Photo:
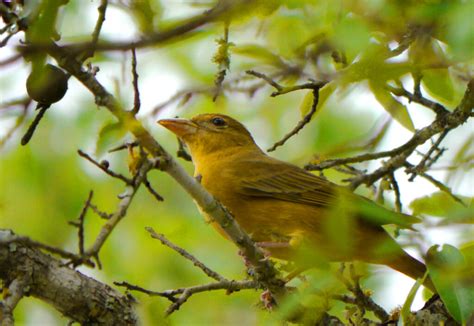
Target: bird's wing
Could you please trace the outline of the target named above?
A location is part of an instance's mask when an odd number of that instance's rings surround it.
[[[366,198],[352,193],[344,188],[293,165],[283,162],[275,160],[264,162],[255,162],[250,164],[247,162],[246,166],[252,171],[250,176],[246,178],[241,178],[238,191],[242,194],[253,197],[258,197],[273,198],[285,201],[309,205],[324,208],[332,208],[338,205],[345,205],[345,208],[353,212],[360,218],[374,224],[379,225],[394,224],[403,228],[412,228],[411,225],[420,221],[415,217],[390,211]]]
[[[250,169],[251,175],[245,178],[241,178],[239,189],[241,193],[249,196],[260,197],[269,197],[287,201],[322,207],[327,207],[336,197],[335,189],[336,185],[322,178],[312,174],[296,166],[275,160],[270,160],[266,162],[257,161],[255,162],[246,162],[246,166]]]

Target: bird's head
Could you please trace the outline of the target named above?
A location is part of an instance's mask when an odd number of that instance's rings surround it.
[[[185,119],[164,119],[157,121],[162,125],[170,130],[186,143],[194,159],[199,159],[199,157],[214,153],[231,149],[243,148],[260,150],[257,146],[248,130],[239,122],[228,116],[220,114],[202,114],[196,116],[189,120]]]

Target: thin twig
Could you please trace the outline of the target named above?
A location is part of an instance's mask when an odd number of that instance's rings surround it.
[[[14,54],[12,56],[1,61],[0,62],[0,67],[8,65],[13,63],[18,60],[22,58],[22,55],[20,54]]]
[[[207,284],[164,291],[163,292],[151,291],[135,285],[132,285],[126,282],[114,282],[115,285],[124,287],[130,290],[142,292],[151,296],[158,296],[163,297],[172,302],[166,312],[167,316],[180,308],[187,300],[191,296],[198,293],[217,290],[227,290],[228,293],[246,289],[257,289],[261,288],[257,282],[248,280],[241,281],[225,280],[227,279],[221,281]]]
[[[80,61],[84,61],[89,58],[94,56],[95,49],[96,49],[100,34],[103,24],[106,18],[106,12],[108,4],[108,0],[101,0],[101,2],[98,8],[97,9],[99,14],[96,23],[94,30],[91,36],[91,40],[90,45],[86,50],[83,55]]]
[[[114,178],[120,179],[128,185],[132,184],[133,180],[130,179],[124,176],[109,169],[106,165],[102,164],[101,164],[93,159],[86,153],[81,150],[76,151],[79,155],[87,160],[103,171],[107,174]]]
[[[136,291],[144,293],[150,296],[159,296],[164,297],[170,300],[171,302],[175,302],[177,299],[175,298],[175,294],[168,294],[167,291],[163,292],[149,290],[139,286],[128,283],[128,282],[123,281],[121,282],[112,282],[117,286],[124,287],[128,290],[132,291]]]
[[[145,159],[139,168],[133,182],[127,183],[126,189],[120,196],[120,201],[118,204],[117,208],[107,221],[102,227],[93,244],[85,251],[84,255],[87,257],[95,257],[98,261],[98,254],[106,240],[117,225],[126,215],[126,214],[134,196],[138,190],[140,186],[144,181],[149,170],[153,168],[152,164],[149,160]]]
[[[311,81],[311,82],[293,86],[283,86],[278,83],[270,77],[262,73],[252,70],[247,70],[245,74],[251,75],[264,80],[269,84],[277,90],[275,92],[271,93],[271,97],[274,97],[296,91],[305,89],[318,90],[328,83],[326,81],[318,82]]]
[[[298,123],[294,128],[279,141],[278,141],[271,147],[266,151],[270,152],[274,151],[277,147],[282,146],[289,139],[293,136],[297,134],[304,126],[310,122],[312,117],[316,111],[319,99],[319,89],[324,86],[327,82],[318,82],[320,83],[312,82],[303,84],[289,87],[285,87],[279,84],[271,78],[264,74],[253,70],[249,70],[245,72],[248,74],[264,80],[269,84],[274,87],[277,91],[272,93],[271,96],[274,97],[291,92],[304,89],[311,89],[313,96],[313,100],[311,108],[309,112]]]
[[[131,51],[132,53],[132,76],[133,80],[132,81],[134,92],[134,105],[132,111],[134,115],[138,113],[140,109],[141,104],[140,101],[140,94],[138,84],[138,78],[139,76],[137,72],[137,66],[136,51],[134,47]]]
[[[399,186],[394,174],[395,173],[391,173],[390,175],[389,173],[389,179],[393,189],[395,196],[395,208],[397,212],[401,212],[402,211],[402,207],[401,196]]]
[[[449,195],[451,198],[465,207],[466,207],[466,205],[460,198],[453,194],[453,193],[450,188],[441,182],[432,177],[432,176],[420,171],[419,173],[418,171],[418,175],[422,177],[431,183],[439,189]],[[408,171],[411,172],[415,167],[411,164],[407,162],[405,162],[404,166],[407,167]]]
[[[51,253],[55,254],[63,258],[72,260],[76,260],[82,258],[75,254],[65,250],[45,244],[31,239],[27,237],[21,236],[15,236],[7,241],[2,241],[1,244],[20,243],[29,246],[44,250]],[[93,267],[95,265],[89,260],[83,262],[89,266]]]
[[[361,140],[357,140],[353,142],[346,143],[324,152],[324,156],[332,156],[340,153],[349,152],[354,152],[363,150],[374,149],[378,145],[385,135],[388,130],[388,128],[392,121],[391,117],[387,115],[387,116],[383,118],[376,122],[375,126],[370,129],[376,129],[370,133],[369,137],[365,136]]]
[[[425,98],[420,95],[413,94],[408,91],[402,87],[398,88],[388,85],[385,87],[392,93],[397,96],[401,96],[405,97],[410,101],[420,104],[434,111],[438,115],[443,115],[449,112],[445,107],[438,103]]]
[[[15,131],[19,129],[25,120],[27,115],[27,109],[28,105],[24,105],[23,111],[16,119],[14,125],[10,128],[8,130],[0,139],[0,149],[2,148],[13,135]]]
[[[131,142],[127,142],[123,144],[109,150],[108,153],[111,153],[126,149],[129,150],[132,148],[139,146],[139,142],[138,141],[135,141]]]
[[[94,41],[66,45],[62,48],[70,54],[79,53],[93,49],[95,52],[100,51],[128,51],[134,48],[143,48],[171,41],[177,38],[181,38],[201,27],[218,19],[221,15],[226,13],[229,9],[237,4],[230,1],[218,1],[217,5],[201,14],[185,19],[182,24],[173,25],[171,28],[158,31],[159,32],[149,33],[144,37],[137,40],[123,41],[103,41],[95,43]],[[27,47],[23,46],[19,46],[19,51],[25,52],[48,51],[54,51],[55,46],[51,44],[29,44]]]
[[[29,96],[25,96],[20,98],[10,100],[5,102],[0,102],[0,109],[4,109],[20,106],[23,108],[27,107],[32,101],[30,97]]]
[[[245,72],[249,75],[251,75],[256,77],[262,79],[272,86],[278,91],[282,91],[284,87],[279,84],[273,80],[273,79],[262,73],[252,70],[248,70]]]
[[[474,79],[469,81],[463,98],[457,108],[452,112],[440,115],[429,125],[417,131],[412,138],[402,145],[392,150],[382,152],[365,154],[353,157],[330,160],[314,164],[314,163],[307,164],[305,168],[309,170],[321,170],[344,164],[360,162],[390,156],[391,158],[385,162],[383,166],[371,173],[351,179],[350,189],[354,189],[362,184],[371,185],[384,176],[395,171],[406,163],[406,159],[415,151],[418,146],[424,143],[435,135],[444,131],[455,128],[469,119],[471,111],[474,106]]]
[[[360,276],[356,274],[355,269],[353,264],[350,264],[349,269],[350,280],[344,276],[345,265],[341,263],[341,269],[336,275],[340,281],[344,284],[349,291],[353,293],[354,298],[346,297],[341,297],[341,299],[347,299],[348,303],[352,303],[358,306],[361,311],[362,315],[365,314],[366,309],[373,312],[377,318],[383,322],[389,320],[390,316],[384,309],[373,301],[371,297],[366,294],[362,289],[360,285]]]
[[[91,190],[78,218],[78,222],[72,222],[73,225],[78,227],[78,243],[79,253],[82,257],[84,254],[84,224],[85,216],[89,207],[91,206],[91,202],[93,195],[93,191]]]
[[[313,100],[312,105],[310,111],[306,114],[302,120],[300,120],[294,128],[280,140],[275,143],[269,148],[267,149],[268,153],[273,151],[278,147],[283,145],[288,140],[293,136],[295,135],[304,128],[304,126],[310,122],[312,118],[316,111],[319,99],[319,88],[317,89],[313,89]]]
[[[413,181],[418,173],[421,172],[425,172],[426,169],[425,166],[431,155],[435,150],[439,152],[439,146],[442,141],[449,132],[451,130],[447,129],[440,134],[440,135],[437,140],[423,157],[419,164],[413,168],[413,171],[411,176],[408,181]],[[436,159],[438,159],[439,157],[437,154]],[[433,163],[434,163],[435,159],[433,159]]]
[[[90,202],[89,206],[94,212],[95,213],[100,217],[107,220],[111,218],[112,214],[109,214],[99,210],[97,206],[91,203]]]
[[[153,195],[156,200],[161,202],[162,201],[165,199],[156,191],[154,189],[151,185],[147,178],[145,178],[143,182],[148,191]]]
[[[172,249],[188,260],[192,262],[195,266],[202,270],[206,275],[218,281],[225,281],[226,279],[218,273],[214,271],[208,267],[191,254],[184,249],[174,244],[167,239],[163,234],[159,234],[154,231],[151,227],[144,228],[148,231],[152,238],[159,240],[162,244]]]

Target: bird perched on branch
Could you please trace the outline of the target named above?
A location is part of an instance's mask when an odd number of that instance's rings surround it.
[[[381,225],[394,224],[402,228],[409,228],[419,220],[414,217],[390,211],[369,200],[294,165],[268,156],[257,146],[248,130],[239,122],[228,116],[217,114],[202,114],[190,119],[163,119],[158,122],[174,133],[185,142],[190,151],[195,168],[195,175],[204,187],[229,210],[240,225],[254,240],[274,257],[294,261],[306,267],[314,265],[317,260],[338,261],[350,261],[357,260],[377,264],[384,264],[415,279],[421,279],[426,271],[425,265],[406,253],[400,246],[385,230]],[[428,277],[424,285],[435,291],[432,281]],[[221,233],[226,234],[216,223],[209,220]]]

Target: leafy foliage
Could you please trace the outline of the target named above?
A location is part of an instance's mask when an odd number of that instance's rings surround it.
[[[215,111],[232,115],[246,124],[262,148],[266,148],[292,129],[312,109],[313,90],[297,90],[272,98],[266,81],[244,74],[247,69],[257,70],[286,89],[309,82],[328,81],[319,91],[319,101],[311,121],[274,154],[278,158],[300,164],[323,161],[325,152],[333,157],[395,148],[439,115],[425,106],[411,104],[420,97],[441,104],[451,112],[461,103],[467,82],[474,74],[474,29],[472,25],[473,1],[336,0],[310,1],[238,1],[221,15],[191,31],[144,49],[137,49],[142,111],[137,117],[166,149],[176,149],[176,139],[155,125],[157,117],[186,116]],[[49,62],[62,65],[45,54],[35,55],[26,52],[10,66],[0,61],[0,141],[0,226],[56,246],[76,251],[77,231],[67,223],[76,218],[90,189],[95,191],[93,202],[104,212],[112,212],[124,187],[76,156],[76,149],[82,148],[118,172],[133,178],[127,168],[125,152],[108,153],[110,149],[132,140],[124,121],[112,121],[105,110],[98,110],[93,97],[72,77],[66,97],[52,107],[39,125],[28,147],[17,146],[33,114],[32,103],[8,105],[9,101],[26,96],[25,81],[31,69]],[[152,289],[178,288],[208,282],[191,264],[149,238],[143,227],[152,226],[230,279],[246,278],[243,264],[234,247],[199,219],[199,214],[183,190],[165,174],[152,172],[148,180],[166,200],[159,204],[145,191],[139,191],[126,217],[110,237],[100,254],[103,270],[83,269],[109,284],[123,280]],[[424,187],[419,174],[413,183],[400,182],[404,212],[421,217],[421,230],[462,226],[455,243],[425,250],[432,245],[443,245],[444,239],[431,239],[424,233],[400,232],[401,241],[414,247],[420,256],[427,255],[429,273],[451,315],[461,324],[471,320],[473,291],[469,268],[474,262],[469,230],[473,222],[472,190],[465,185],[472,176],[472,124],[470,120],[463,129],[452,130],[443,141],[448,154],[438,145],[439,158],[425,164],[426,169],[448,167],[444,188]],[[260,300],[258,292],[244,291],[228,296],[220,292],[202,293],[165,320],[165,301],[137,293],[142,324],[231,324],[238,320],[245,324],[271,324],[291,318],[302,302],[313,313],[303,319],[308,322],[327,313],[357,324],[369,315],[360,314],[363,309],[333,299],[346,289],[322,261],[321,268],[289,283],[300,289],[274,315],[252,307]],[[29,9],[26,31],[0,27],[2,39],[12,33],[2,53],[13,54],[21,40],[42,45],[52,40],[62,45],[80,43],[89,39],[96,26],[98,1],[39,1]],[[151,35],[188,23],[193,15],[202,16],[214,3],[181,3],[157,0],[135,1],[111,1],[98,43],[112,45],[118,41],[148,40]],[[133,90],[129,75],[129,55],[125,52],[97,52],[84,64],[83,71],[93,71],[106,88],[124,103],[132,98]],[[385,278],[363,265],[357,264],[357,275],[373,275],[361,280],[363,286],[370,287],[385,308],[405,303],[401,313],[405,321],[413,308],[419,283],[409,293],[400,293],[396,303],[378,294],[383,291]],[[387,175],[374,193],[371,185],[358,191],[389,208],[396,199],[396,187]],[[378,160],[375,165],[363,163],[324,170],[324,176],[336,182],[384,166]],[[23,299],[15,313],[18,324],[34,323],[36,302]],[[91,243],[104,223],[98,216],[89,213],[85,221],[85,244]],[[393,222],[409,228],[413,221],[401,220],[404,215],[380,216],[384,212],[370,206],[371,216],[378,222]],[[397,122],[378,136],[370,134],[381,116],[390,116]],[[346,245],[343,236],[347,225],[333,223],[331,234]],[[42,307],[45,320],[64,323],[58,313]],[[430,149],[430,143],[418,147],[423,153],[409,155],[409,161],[420,161]],[[174,79],[179,79],[179,89],[170,88]],[[392,178],[404,179],[397,170]],[[292,268],[281,261],[281,270]],[[223,26],[228,26],[228,35],[223,35]],[[191,164],[183,163],[191,174]],[[399,95],[408,91],[412,98]]]

